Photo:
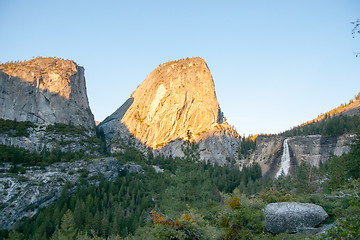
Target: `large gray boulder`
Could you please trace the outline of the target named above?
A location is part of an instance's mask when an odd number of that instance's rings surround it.
[[[322,207],[314,204],[307,203],[285,202],[280,203],[271,203],[266,206],[265,211],[266,230],[272,233],[293,233],[298,232],[299,229],[308,228],[312,228],[317,226],[329,216]]]

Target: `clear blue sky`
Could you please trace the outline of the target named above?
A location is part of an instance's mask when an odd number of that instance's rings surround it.
[[[73,60],[84,67],[90,105],[96,119],[100,121],[113,112],[123,103],[152,70],[162,63],[182,58],[200,56],[206,60],[213,76],[219,103],[229,123],[234,126],[240,134],[277,133],[313,118],[349,100],[360,91],[360,58],[354,57],[354,52],[360,51],[360,35],[353,39],[351,33],[353,26],[350,22],[360,18],[360,0],[278,0],[196,1],[75,1],[0,0],[0,61],[23,60],[38,56],[55,56]]]

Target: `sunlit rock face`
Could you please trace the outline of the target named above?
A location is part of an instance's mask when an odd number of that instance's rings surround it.
[[[21,121],[29,121],[38,124],[44,124],[46,125],[56,123],[72,124],[78,126],[82,126],[86,128],[94,128],[94,118],[89,107],[86,91],[84,72],[84,68],[69,60],[62,60],[55,58],[38,58],[19,63],[12,63],[0,65],[0,118]]]
[[[142,144],[146,146],[169,155],[182,156],[181,145],[178,139],[187,139],[190,132],[192,141],[199,142],[202,159],[225,163],[227,157],[234,158],[239,144],[239,136],[224,118],[216,97],[214,83],[208,67],[202,58],[197,57],[164,63],[158,66],[133,93],[127,101],[115,112],[98,126],[102,127],[110,143],[112,151],[117,151],[116,143],[118,139],[123,139],[127,131]]]

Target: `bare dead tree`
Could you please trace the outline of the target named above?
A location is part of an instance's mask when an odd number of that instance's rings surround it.
[[[352,30],[352,37],[355,38],[357,34],[360,34],[360,18],[359,18],[355,21],[350,23],[354,25],[353,29]],[[355,52],[355,56],[358,57],[360,56],[360,52]]]

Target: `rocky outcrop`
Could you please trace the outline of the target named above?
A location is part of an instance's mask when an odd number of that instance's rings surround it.
[[[182,156],[180,140],[187,140],[190,136],[190,141],[198,142],[200,146],[200,155],[202,159],[224,164],[227,157],[234,158],[239,144],[239,136],[226,121],[220,108],[216,98],[214,83],[210,72],[205,62],[202,58],[197,57],[165,63],[156,68],[133,93],[127,101],[116,111],[102,122],[99,126],[103,129],[112,152],[119,151],[122,143],[127,142],[130,135],[135,139],[134,144],[140,148],[150,147],[158,153],[175,156]]]
[[[339,156],[350,151],[350,145],[355,135],[348,134],[337,137],[324,137],[320,135],[298,136],[287,138],[290,151],[290,157],[291,163],[290,170],[290,174],[294,173],[295,168],[303,162],[305,162],[313,166],[319,167],[320,163],[323,163],[333,156]],[[283,145],[285,138],[280,136],[261,136],[256,139],[256,149],[248,158],[240,160],[242,164],[245,165],[251,164],[255,162],[259,163],[262,169],[262,174],[265,176],[274,177],[280,166],[281,158],[283,151]]]
[[[272,233],[293,233],[307,229],[313,228],[317,226],[329,216],[322,207],[314,204],[306,203],[283,202],[281,203],[272,203],[267,205],[264,212],[265,214],[266,230]]]
[[[93,116],[89,107],[84,76],[84,68],[69,60],[60,60],[56,58],[38,58],[19,63],[9,63],[0,65],[0,118],[5,119],[21,121],[29,121],[36,124],[47,125],[57,123],[71,124],[77,126],[82,126],[88,129],[93,129],[95,125]]]
[[[102,174],[106,180],[113,180],[123,172],[126,171],[134,173],[145,173],[141,166],[133,163],[128,163],[121,166],[116,158],[100,158],[87,161],[64,162],[52,164],[44,169],[41,169],[36,167],[28,168],[24,174],[15,174],[7,173],[10,166],[7,165],[0,167],[0,215],[1,229],[10,229],[15,222],[25,216],[30,217],[36,214],[38,208],[47,206],[52,203],[56,202],[60,195],[66,182],[71,182],[68,194],[76,191],[77,185],[80,179],[84,179],[90,182],[90,184],[95,184],[98,180],[95,176]]]
[[[37,152],[39,153],[45,150],[50,152],[54,150],[59,150],[62,152],[82,152],[86,155],[99,155],[101,150],[99,143],[95,136],[90,132],[85,131],[81,133],[71,132],[63,133],[51,132],[47,131],[46,126],[37,126],[34,128],[28,128],[27,131],[30,134],[27,136],[14,136],[6,133],[0,134],[0,144],[8,146],[11,146],[25,149],[31,152]]]
[[[295,137],[289,138],[289,145],[292,151],[292,156],[299,163],[304,161],[314,166],[319,167],[320,162],[323,163],[327,160],[332,156],[339,156],[350,151],[350,145],[353,138],[354,140],[355,135],[347,135],[336,137],[323,137],[320,135],[312,135],[304,137]]]
[[[277,136],[258,136],[255,141],[256,141],[256,149],[248,156],[246,158],[240,159],[240,166],[249,165],[254,163],[258,163],[261,167],[263,176],[267,176],[267,175],[271,174],[272,178],[274,176],[278,168],[278,163],[280,163],[281,155],[282,155],[283,143],[284,138]]]

